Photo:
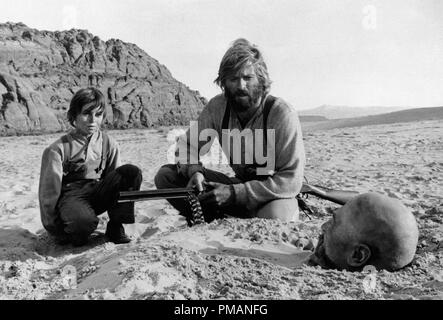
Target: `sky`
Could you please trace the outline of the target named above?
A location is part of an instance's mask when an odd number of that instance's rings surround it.
[[[104,40],[115,38],[137,45],[168,68],[175,78],[209,99],[221,91],[214,83],[221,59],[231,43],[238,38],[246,38],[262,50],[272,82],[271,94],[281,97],[300,110],[325,105],[434,107],[443,105],[443,1],[436,0],[246,0],[15,0],[0,0],[0,22],[24,22],[28,27],[52,31],[75,28],[85,29]]]

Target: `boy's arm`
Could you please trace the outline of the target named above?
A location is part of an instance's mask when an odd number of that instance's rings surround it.
[[[42,158],[40,175],[39,186],[39,200],[41,217],[42,223],[47,230],[55,232],[55,223],[56,215],[55,210],[57,202],[61,193],[61,189],[63,172],[62,158],[63,160],[62,150],[55,150],[52,148],[46,148],[43,154]]]

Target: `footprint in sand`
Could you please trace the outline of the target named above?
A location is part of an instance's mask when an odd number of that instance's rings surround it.
[[[397,192],[391,190],[387,188],[384,189],[384,190],[389,197],[397,199],[402,199],[402,195]]]
[[[10,190],[12,190],[13,194],[17,196],[18,195],[24,195],[31,190],[31,186],[28,184],[16,184],[12,186],[11,185]]]
[[[415,199],[419,198],[419,197],[418,193],[412,190],[408,189],[407,189],[403,192],[409,196],[409,198]]]

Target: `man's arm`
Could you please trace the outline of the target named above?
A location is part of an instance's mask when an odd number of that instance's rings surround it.
[[[301,127],[297,113],[294,109],[282,108],[284,110],[274,110],[274,106],[268,119],[268,128],[275,128],[275,174],[264,180],[253,180],[243,183],[234,185],[236,203],[244,205],[249,209],[252,210],[265,203],[272,200],[286,198],[294,198],[300,191],[302,186],[305,162],[305,152],[302,137]]]
[[[222,101],[224,101],[218,96],[210,100],[204,108],[196,121],[195,120],[185,134],[179,137],[177,144],[177,148],[175,152],[176,159],[176,163],[178,163],[179,172],[189,179],[197,172],[203,173],[203,167],[200,161],[200,155],[202,156],[208,153],[214,141],[218,131],[217,132],[218,126],[216,125],[221,113],[224,112]],[[208,136],[206,140],[200,141],[202,131],[210,130],[213,130],[214,136]]]

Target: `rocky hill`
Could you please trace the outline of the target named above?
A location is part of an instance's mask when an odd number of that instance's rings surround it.
[[[66,119],[66,112],[73,94],[80,88],[91,86],[99,88],[107,99],[107,115],[105,125],[110,128],[150,127],[162,125],[186,125],[190,119],[196,118],[206,101],[197,91],[192,91],[185,85],[174,79],[168,69],[135,45],[114,39],[104,41],[85,30],[75,30],[50,32],[33,29],[21,23],[6,23],[0,25],[0,135],[21,134],[43,132],[54,132],[67,129],[69,125]]]

